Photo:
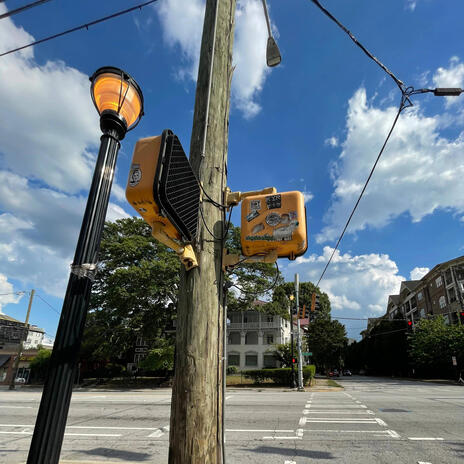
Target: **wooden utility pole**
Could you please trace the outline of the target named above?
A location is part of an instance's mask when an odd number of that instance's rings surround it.
[[[176,363],[171,409],[169,464],[219,464],[223,462],[222,451],[222,417],[223,347],[223,277],[221,263],[224,228],[223,211],[204,196],[201,205],[204,221],[199,214],[198,238],[194,245],[199,267],[189,271],[182,270],[177,318]],[[206,5],[198,75],[190,152],[190,163],[205,191],[217,204],[223,204],[223,192],[226,186],[227,170],[228,126],[232,69],[232,49],[236,0],[207,0]],[[216,240],[211,236],[207,229],[214,233]]]
[[[14,391],[15,387],[15,381],[17,374],[22,353],[24,344],[24,340],[21,337],[17,355],[14,364],[11,374],[9,389]],[[35,291],[36,290],[32,289],[30,295],[29,301],[25,323],[25,338],[26,340],[28,335],[29,329],[29,320],[32,303]]]

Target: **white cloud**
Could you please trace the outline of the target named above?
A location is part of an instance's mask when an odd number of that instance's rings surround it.
[[[263,87],[268,71],[265,55],[267,39],[267,30],[262,5],[259,0],[238,0],[237,4],[233,58],[233,62],[236,67],[233,75],[232,90],[232,98],[235,106],[241,111],[245,118],[252,118],[262,109],[256,99]],[[177,76],[183,79],[187,77],[196,82],[200,50],[204,11],[204,0],[165,0],[156,7],[162,26],[164,39],[169,45],[180,49],[183,64],[177,71]]]
[[[2,307],[10,303],[18,303],[21,298],[22,298],[23,294],[18,294],[14,291],[13,286],[8,280],[6,276],[0,273],[0,314],[2,314]],[[0,253],[1,255],[1,250]]]
[[[314,196],[311,192],[305,191],[303,191],[304,203],[307,203],[311,201],[314,197]]]
[[[415,267],[410,273],[410,280],[419,280],[427,274],[430,270],[429,268],[425,267]]]
[[[450,59],[450,63],[448,68],[439,67],[434,75],[432,79],[435,87],[464,88],[464,63],[461,63],[458,57],[454,56]],[[455,104],[462,103],[462,98],[456,97],[446,97],[446,104],[448,107]]]
[[[406,0],[406,5],[405,7],[411,11],[414,11],[417,5],[418,0]]]
[[[404,278],[398,274],[397,264],[385,254],[378,254],[374,253],[361,255],[341,254],[338,249],[320,285],[321,289],[328,294],[334,311],[344,311],[344,315],[355,317],[362,317],[379,316],[385,313],[388,299],[388,295],[397,293]],[[302,256],[288,265],[288,271],[300,273],[300,281],[310,281],[316,284],[334,248],[325,246],[322,255],[314,254],[306,258]],[[354,310],[357,315],[352,315]]]
[[[336,137],[333,136],[325,140],[324,144],[333,147],[338,147],[339,145],[339,141],[337,137]]]
[[[402,113],[400,119],[348,229],[350,233],[370,227],[383,227],[402,214],[407,213],[415,223],[438,209],[460,213],[464,212],[464,163],[461,158],[464,148],[464,133],[453,139],[447,139],[439,135],[441,117],[425,117],[418,105]],[[347,217],[357,199],[375,159],[390,128],[397,111],[395,107],[382,109],[367,100],[365,88],[360,88],[349,101],[347,117],[347,136],[341,146],[342,150],[338,160],[332,170],[334,182],[334,191],[330,208],[324,219],[327,225],[316,238],[319,243],[335,239],[342,229]]]
[[[42,67],[34,62],[33,47],[18,53],[3,57],[0,72],[2,83],[0,87],[0,174],[0,274],[44,290],[51,295],[62,297],[68,280],[69,268],[74,251],[95,163],[95,149],[99,142],[100,133],[97,113],[91,104],[88,76],[60,62],[48,62]],[[0,21],[0,42],[2,51],[32,41],[34,38],[7,18]],[[110,202],[107,218],[111,220],[129,215],[120,207]],[[119,200],[123,199],[123,189],[115,184],[113,198]],[[0,13],[7,11],[4,5],[0,5]]]

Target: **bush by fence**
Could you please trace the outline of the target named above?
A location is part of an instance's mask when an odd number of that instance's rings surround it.
[[[243,371],[244,376],[251,379],[258,384],[263,383],[266,381],[271,381],[278,385],[290,385],[292,378],[292,368],[277,368],[275,369],[263,369]],[[315,374],[315,365],[303,366],[303,380],[305,385],[309,384]],[[295,375],[298,376],[297,369],[295,370]]]

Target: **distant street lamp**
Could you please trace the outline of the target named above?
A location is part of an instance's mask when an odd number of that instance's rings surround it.
[[[77,373],[79,352],[85,324],[93,278],[98,260],[98,253],[105,220],[120,142],[128,131],[136,126],[143,114],[143,98],[141,90],[133,78],[120,69],[112,67],[103,67],[96,71],[91,78],[91,95],[100,117],[100,126],[102,131],[101,144],[76,249],[50,363],[28,457],[27,464],[58,464],[64,435],[73,386]]]

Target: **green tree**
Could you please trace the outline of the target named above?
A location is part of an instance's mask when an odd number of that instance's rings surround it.
[[[313,353],[313,358],[319,370],[327,370],[336,367],[340,367],[343,353],[347,340],[345,326],[338,321],[327,318],[320,318],[309,324],[307,338],[308,349]]]
[[[263,263],[240,263],[232,269],[229,269],[226,275],[226,281],[233,285],[228,294],[228,311],[244,311],[252,308],[256,310],[271,314],[280,314],[283,312],[281,307],[270,302],[265,305],[254,306],[253,304],[256,299],[271,295],[275,288],[284,281],[275,264]],[[229,253],[241,253],[240,236],[240,227],[231,226],[228,233],[225,246]]]
[[[422,319],[416,326],[415,330],[410,337],[410,356],[412,361],[419,371],[419,375],[430,376],[441,376],[454,377],[455,373],[452,364],[452,355],[457,357],[458,366],[463,366],[464,360],[464,327],[461,325],[456,325],[450,326],[445,324],[444,318],[440,316],[433,319]]]
[[[156,344],[157,348],[150,350],[146,358],[139,363],[139,367],[144,370],[149,371],[159,371],[166,373],[173,370],[174,366],[174,353],[175,351],[174,346],[169,340],[163,339],[159,339]]]
[[[99,262],[93,286],[89,312],[81,355],[82,359],[105,360],[113,360],[118,359],[135,345],[136,338],[140,336],[149,343],[149,348],[156,348],[157,341],[166,337],[165,330],[171,327],[175,314],[179,276],[180,262],[176,253],[154,239],[151,234],[151,229],[142,219],[128,218],[106,223],[103,233],[99,256]]]
[[[46,377],[52,351],[43,348],[39,348],[37,355],[30,361],[31,375],[34,380],[44,380]]]
[[[292,363],[292,349],[291,342],[283,344],[276,344],[273,350],[268,351],[272,351],[276,359],[281,363],[281,367],[291,367]],[[296,343],[294,343],[293,348],[293,357],[296,357],[297,353]]]

